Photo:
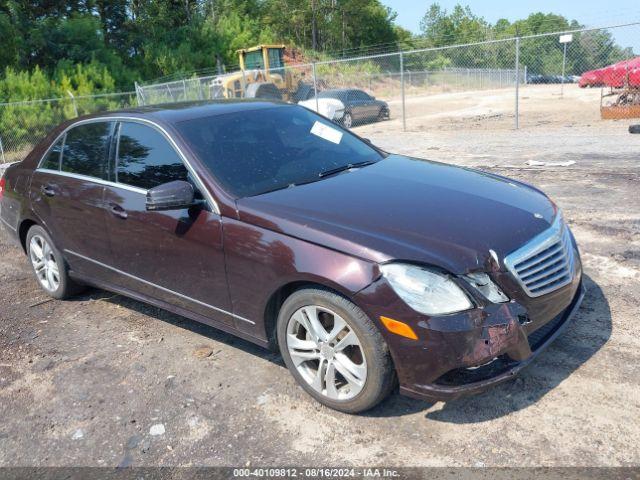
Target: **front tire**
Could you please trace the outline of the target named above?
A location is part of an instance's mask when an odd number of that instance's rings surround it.
[[[361,309],[345,298],[329,290],[309,288],[295,292],[284,303],[279,313],[277,324],[277,334],[280,351],[287,367],[303,389],[319,402],[333,409],[348,413],[357,413],[370,409],[387,397],[396,384],[395,372],[388,348],[378,329]]]
[[[66,299],[80,292],[84,288],[69,278],[67,265],[62,255],[53,242],[49,235],[42,227],[35,225],[30,228],[27,234],[26,241],[26,245],[27,253],[37,280],[41,288],[50,296],[57,299]]]
[[[347,112],[344,116],[342,120],[342,124],[345,128],[350,129],[353,125],[353,118],[351,113]]]

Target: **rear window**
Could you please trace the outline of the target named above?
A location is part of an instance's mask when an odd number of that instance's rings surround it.
[[[252,196],[296,184],[322,180],[319,174],[345,165],[364,162],[374,162],[383,158],[380,152],[348,131],[307,109],[297,106],[277,106],[258,110],[248,110],[179,122],[176,127],[191,148],[217,179],[229,192],[238,197]]]
[[[62,157],[61,170],[65,172],[77,174],[108,180],[108,167],[107,154],[111,131],[112,122],[95,122],[80,125],[71,129],[67,132],[64,144]]]
[[[40,168],[43,168],[56,171],[60,169],[60,160],[63,142],[64,142],[64,134],[50,149],[45,156],[42,161]]]

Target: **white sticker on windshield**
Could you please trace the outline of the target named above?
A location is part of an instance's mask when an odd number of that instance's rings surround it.
[[[313,126],[310,132],[311,133],[319,137],[336,144],[340,144],[343,134],[342,132],[324,124],[316,121]]]

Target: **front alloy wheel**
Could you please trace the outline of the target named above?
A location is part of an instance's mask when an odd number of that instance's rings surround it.
[[[349,129],[351,128],[353,124],[353,120],[352,115],[351,113],[345,113],[345,114],[342,121],[344,127]]]
[[[309,287],[294,292],[285,300],[278,314],[277,325],[277,341],[286,366],[303,389],[319,402],[331,408],[349,413],[357,413],[370,409],[384,399],[396,385],[396,374],[388,347],[379,329],[360,308],[343,296],[321,287]]]
[[[363,348],[357,335],[337,313],[318,305],[310,305],[299,309],[289,320],[286,340],[289,354],[297,370],[305,381],[317,392],[334,400],[345,400],[353,398],[361,392],[367,377],[367,366]]]

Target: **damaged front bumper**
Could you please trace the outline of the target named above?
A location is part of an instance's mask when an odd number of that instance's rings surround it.
[[[403,338],[381,329],[389,346],[399,378],[401,393],[415,398],[431,400],[450,400],[465,395],[477,393],[512,378],[535,359],[539,354],[561,334],[580,305],[585,293],[582,283],[580,265],[570,284],[552,293],[533,300],[522,296],[508,303],[500,304],[491,304],[465,312],[439,317],[428,317],[420,315],[403,305],[385,281],[380,281],[359,293],[357,301],[372,318],[387,316],[409,323],[417,334],[418,340]]]

